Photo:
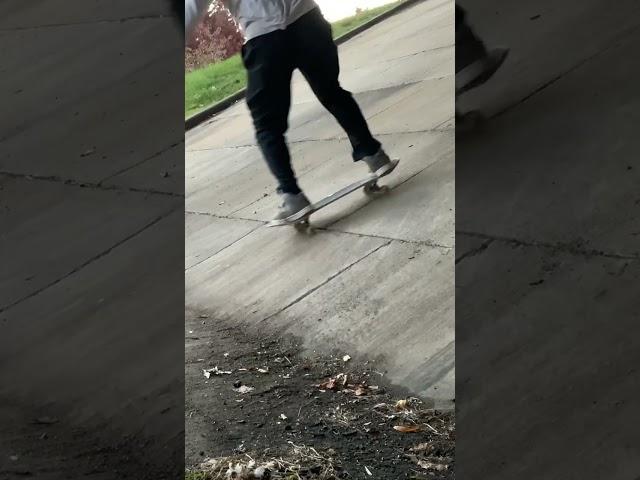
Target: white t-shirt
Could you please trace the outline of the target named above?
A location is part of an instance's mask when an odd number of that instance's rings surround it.
[[[317,7],[315,0],[222,0],[222,2],[239,24],[244,35],[246,41],[261,35],[284,29],[310,11]],[[206,11],[212,0],[185,0],[185,26],[187,34],[190,34]]]
[[[240,25],[246,40],[278,30],[283,30],[305,14],[317,7],[315,0],[223,0],[223,2]]]

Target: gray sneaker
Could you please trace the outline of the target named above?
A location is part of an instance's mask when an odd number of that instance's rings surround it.
[[[311,204],[303,192],[297,194],[285,193],[279,193],[282,200],[282,202],[274,219],[274,221],[283,220],[294,215],[299,216],[301,219],[310,208]]]
[[[368,166],[371,173],[379,177],[387,175],[396,167],[396,162],[392,162],[388,155],[384,151],[381,147],[376,154],[366,157],[362,159]]]
[[[456,87],[456,95],[461,94],[478,86],[489,80],[496,72],[504,62],[508,55],[510,49],[502,48],[496,48],[487,52],[485,56],[480,57],[473,61],[456,73],[455,79]]]

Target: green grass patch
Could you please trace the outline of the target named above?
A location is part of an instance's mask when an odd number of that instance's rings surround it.
[[[371,20],[377,16],[389,10],[399,4],[402,0],[398,0],[382,6],[366,10],[356,15],[337,21],[332,24],[333,28],[333,37],[337,38],[343,35],[365,23]]]
[[[244,88],[246,84],[246,74],[239,55],[235,55],[230,58],[187,73],[185,77],[185,116],[187,117],[215,103]]]
[[[246,87],[246,74],[239,55],[235,55],[231,58],[185,73],[185,117],[188,117],[233,94]],[[337,38],[369,21],[399,4],[403,0],[398,0],[382,6],[364,11],[356,15],[333,23],[333,37]]]

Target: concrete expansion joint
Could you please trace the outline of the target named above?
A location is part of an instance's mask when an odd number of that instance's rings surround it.
[[[490,117],[491,118],[495,118],[504,114],[518,107],[545,90],[560,80],[578,70],[585,65],[608,51],[617,47],[620,43],[619,38],[617,41],[613,41],[608,45],[591,55],[581,60],[569,68],[542,84],[519,100],[514,103],[507,106]],[[632,29],[628,34],[630,35],[636,31],[640,26]]]
[[[552,243],[533,240],[523,240],[515,238],[496,236],[476,232],[458,231],[455,235],[461,235],[488,240],[489,242],[483,247],[478,247],[478,254],[487,249],[488,246],[495,241],[508,245],[519,247],[536,248],[548,250],[554,252],[566,253],[587,258],[593,258],[597,257],[621,260],[635,261],[640,260],[640,254],[625,254],[594,249],[590,249],[582,248],[575,243],[567,242],[562,242]],[[462,260],[466,256],[462,256],[458,261]],[[468,257],[470,255],[464,254]]]
[[[394,132],[375,133],[375,137],[383,137],[418,134],[431,133],[448,133],[453,129],[450,127],[441,127],[439,126],[450,122],[453,118],[452,118],[443,122],[434,128],[414,130],[406,130]],[[209,148],[187,149],[187,153],[204,152],[210,152],[241,149],[252,148],[257,148],[257,143],[250,143],[246,144],[220,146]],[[288,141],[289,145],[300,144],[310,144],[322,142],[346,141],[347,137],[343,135],[334,136],[334,137],[294,140]]]
[[[184,143],[184,139],[173,143],[167,146],[147,157],[135,163],[113,173],[104,178],[97,183],[102,184],[107,181],[113,178],[123,174],[131,170],[136,168],[145,163],[156,158],[175,147],[179,145]]]
[[[62,23],[43,24],[41,25],[25,26],[5,28],[0,28],[0,32],[7,32],[33,30],[70,27],[103,24],[118,24],[132,21],[153,20],[163,20],[174,16],[170,14],[152,14],[150,15],[145,15],[131,16],[119,18],[85,21]]]
[[[0,313],[3,313],[11,308],[16,306],[27,300],[36,296],[48,289],[56,285],[75,274],[96,261],[106,256],[120,246],[144,232],[175,212],[175,210],[171,210],[157,217],[134,232],[128,235],[104,250],[93,256],[64,275],[52,281],[33,292],[5,306],[0,306]]]
[[[423,246],[431,248],[435,248],[450,251],[455,247],[436,243],[428,240],[417,240],[405,239],[369,234],[345,231],[328,227],[326,228],[318,228],[318,230],[346,235],[356,236],[362,238],[372,238],[391,241],[396,243]]]
[[[368,253],[349,264],[330,276],[319,284],[306,291],[284,307],[273,313],[261,320],[261,322],[267,321],[282,313],[291,307],[295,305],[329,283],[333,280],[349,270],[354,266],[379,251],[391,245],[392,241],[388,241],[368,252]]]
[[[5,176],[10,178],[19,179],[30,181],[42,181],[67,185],[72,187],[106,191],[125,192],[138,193],[150,195],[154,195],[184,198],[184,194],[159,190],[113,185],[105,185],[100,182],[86,182],[73,179],[65,179],[55,175],[47,176],[22,174],[0,171],[0,176]]]
[[[456,265],[466,259],[479,255],[485,251],[494,240],[492,239],[488,239],[479,246],[469,251],[464,253],[460,258],[456,259],[455,263]]]

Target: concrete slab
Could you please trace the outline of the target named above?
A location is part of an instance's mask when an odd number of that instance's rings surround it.
[[[6,245],[22,245],[22,252],[30,252],[29,256],[17,256],[8,249],[2,249],[0,281],[0,310],[39,291],[45,287],[69,274],[91,260],[102,255],[107,251],[175,208],[180,204],[177,199],[160,195],[149,196],[145,199],[142,193],[105,191],[100,189],[72,187],[56,182],[0,177],[4,207],[1,215],[3,235],[2,242]],[[47,231],[47,236],[38,235],[43,229]],[[117,230],[112,226],[117,217]]]
[[[176,211],[123,244],[115,247],[103,256],[54,285],[2,313],[0,325],[0,370],[3,381],[0,385],[0,394],[6,403],[20,405],[20,412],[27,418],[34,418],[36,412],[46,411],[59,419],[66,429],[101,427],[101,431],[139,433],[141,439],[172,438],[180,435],[185,425],[179,415],[163,415],[168,408],[180,410],[184,407],[179,395],[183,390],[183,366],[174,360],[183,356],[183,346],[175,340],[184,334],[181,322],[183,292],[175,288],[182,277],[183,254],[173,246],[182,241],[183,212]],[[166,451],[169,457],[179,463],[181,452]],[[152,369],[148,355],[151,344],[155,350]],[[174,314],[176,322],[158,321]],[[173,272],[179,278],[169,276],[166,272]],[[129,202],[130,209],[139,202]],[[166,444],[156,447],[152,448],[167,448]]]
[[[86,2],[83,8],[68,8],[67,0],[34,0],[26,3],[19,0],[6,0],[0,6],[0,30],[25,29],[50,26],[49,28],[71,24],[82,23],[118,22],[123,19],[145,17],[146,21],[151,17],[159,17],[171,14],[172,10],[169,2],[159,2],[155,0],[140,0],[133,4],[127,0],[114,0],[107,3],[98,1]],[[47,19],[46,23],[38,20],[38,19]]]
[[[324,284],[330,279],[385,244],[385,240],[362,237],[345,237],[332,233],[323,233],[303,240],[295,232],[262,227],[218,254],[188,270],[185,275],[185,302],[189,310],[206,312],[219,321],[231,321],[238,325],[251,325],[276,313]]]
[[[460,158],[475,160],[458,163],[457,175],[465,185],[460,200],[465,206],[458,215],[458,229],[549,243],[572,243],[585,249],[595,249],[621,254],[640,255],[640,199],[637,188],[640,183],[640,166],[637,161],[640,141],[635,128],[640,122],[640,98],[637,94],[634,81],[630,83],[628,65],[618,59],[633,56],[640,38],[640,33],[634,33],[605,56],[599,57],[572,72],[515,110],[495,119],[481,138],[459,143],[458,152]],[[487,231],[483,213],[488,209],[492,212],[491,231]],[[475,158],[482,158],[483,169],[478,169]],[[530,144],[531,148],[523,150],[522,145]]]
[[[172,72],[165,69],[169,58],[175,59],[182,55],[179,31],[175,30],[175,38],[167,36],[169,17],[149,23],[122,22],[64,26],[46,29],[46,43],[41,40],[42,33],[36,29],[0,31],[0,38],[5,47],[0,54],[1,75],[8,95],[3,105],[8,113],[0,119],[1,138],[0,161],[4,172],[57,177],[95,183],[155,155],[181,141],[184,130],[176,126],[161,132],[143,128],[160,118],[174,118],[183,114],[175,102],[159,102],[157,98],[181,96],[182,69],[178,64]],[[30,85],[29,78],[50,78],[34,91],[24,90],[24,85]],[[101,126],[77,139],[74,133],[94,124]],[[137,101],[114,95],[114,91],[126,88]],[[58,64],[65,64],[67,68],[60,75],[50,76],[49,72]],[[115,140],[105,138],[102,132],[106,129],[118,133]],[[111,45],[99,56],[95,55],[96,45]],[[42,149],[49,151],[48,162],[41,162]],[[130,51],[133,44],[145,50],[145,54]],[[158,148],[158,134],[166,139],[166,144]],[[39,143],[32,142],[34,128],[38,130]],[[156,38],[154,51],[148,52],[147,45]],[[153,78],[154,90],[149,89],[148,78]],[[148,58],[147,64],[140,65],[140,57]],[[118,64],[118,69],[109,68],[110,64]],[[133,144],[138,146],[135,151],[129,147]]]
[[[261,327],[278,328],[304,338],[307,349],[321,353],[338,349],[355,357],[381,359],[390,380],[442,405],[452,406],[449,402],[456,394],[452,375],[454,368],[454,300],[451,294],[451,286],[440,279],[453,271],[453,254],[430,248],[394,242],[373,253],[319,289],[274,317],[261,323]]]
[[[593,473],[610,469],[607,478],[622,479],[639,466],[636,456],[626,449],[613,448],[605,461],[593,452],[601,451],[603,438],[610,445],[631,441],[629,419],[634,417],[634,403],[623,400],[637,398],[637,381],[634,368],[640,361],[640,354],[630,333],[637,325],[637,316],[628,313],[640,311],[640,298],[631,286],[640,282],[640,263],[609,258],[574,256],[556,250],[506,245],[496,241],[481,253],[461,261],[456,267],[456,282],[462,286],[456,298],[456,335],[458,371],[457,396],[465,400],[458,414],[458,434],[465,437],[459,471],[468,472],[466,465],[473,465],[473,473],[483,478],[509,479],[514,478],[594,478]],[[572,452],[572,462],[557,461],[557,452],[568,447]],[[505,463],[503,454],[495,455],[495,451],[520,454]],[[511,408],[486,409],[487,405],[506,405]],[[585,430],[598,431],[597,435],[584,435]],[[611,470],[609,461],[621,467]],[[549,435],[550,428],[562,435]],[[533,450],[530,445],[544,445]]]
[[[453,77],[445,77],[440,79],[426,80],[410,87],[409,92],[402,100],[389,108],[370,118],[370,127],[373,132],[379,133],[388,133],[426,131],[437,128],[448,119],[453,118],[455,113],[454,94],[455,87]]]
[[[380,199],[331,225],[331,229],[417,242],[421,242],[453,248],[455,241],[454,227],[455,223],[455,168],[452,149],[446,156],[403,183],[395,187],[391,194]]]
[[[153,191],[177,194],[184,194],[185,185],[184,178],[185,169],[184,164],[185,153],[184,148],[184,142],[180,143],[132,167],[128,167],[121,172],[102,181],[102,185],[109,186],[126,187],[149,191]]]
[[[379,24],[368,31],[364,35],[360,35],[348,42],[340,50],[341,64],[354,68],[383,62],[387,60],[411,55],[438,47],[450,46],[454,45],[454,3],[447,0],[430,0],[418,4]]]
[[[215,218],[207,215],[187,214],[185,218],[185,271],[215,255],[235,242],[262,226],[262,223],[236,219]]]
[[[220,216],[226,216],[253,205],[268,197],[274,197],[276,184],[257,146],[192,152],[186,152],[186,210],[191,212],[210,213]],[[302,175],[317,166],[318,154],[312,155],[306,153],[306,146],[302,144],[290,145],[291,156],[295,159],[294,168],[298,174]],[[340,156],[345,158],[346,147],[338,145],[333,142],[327,142],[323,144],[323,158],[329,159]]]
[[[600,0],[572,1],[561,9],[554,0],[543,0],[524,6],[511,2],[484,2],[471,0],[465,3],[471,23],[488,45],[505,45],[511,49],[509,58],[492,80],[479,89],[470,92],[458,100],[462,109],[481,108],[490,115],[518,102],[539,88],[552,81],[617,42],[622,33],[631,31],[637,27],[637,21],[640,11],[638,3],[633,0],[616,1],[616,8],[607,8]],[[553,55],[544,54],[553,50]]]

